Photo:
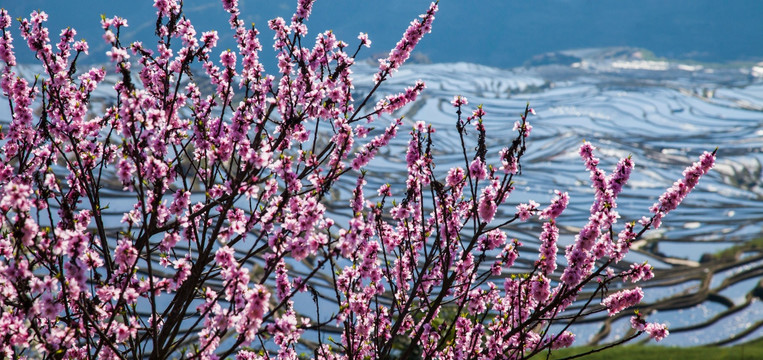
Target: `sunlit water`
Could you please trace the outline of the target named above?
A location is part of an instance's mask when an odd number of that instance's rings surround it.
[[[539,114],[531,119],[533,127],[528,153],[510,205],[532,199],[546,204],[556,188],[571,194],[570,208],[557,220],[566,235],[561,241],[568,244],[576,230],[585,223],[593,196],[586,170],[576,151],[584,139],[597,146],[602,168],[610,171],[621,157],[631,155],[637,165],[618,203],[621,224],[648,215],[648,208],[703,151],[712,151],[718,146],[717,164],[679,208],[668,215],[659,231],[651,231],[626,260],[637,262],[647,260],[658,270],[656,279],[646,285],[645,309],[657,309],[648,319],[668,323],[672,334],[662,344],[679,345],[742,342],[762,335],[758,322],[763,320],[763,307],[758,299],[763,263],[758,252],[748,252],[739,261],[724,265],[710,262],[700,263],[701,257],[760,237],[763,214],[761,168],[763,141],[763,68],[755,66],[723,67],[641,59],[639,52],[623,49],[597,49],[565,53],[565,63],[504,70],[463,63],[408,66],[395,75],[386,89],[398,91],[421,78],[428,86],[418,103],[402,111],[407,122],[425,121],[436,125],[437,169],[464,166],[455,124],[456,114],[449,102],[457,94],[469,98],[469,106],[484,105],[490,154],[496,159],[498,150],[512,138],[512,125],[528,102]],[[368,176],[370,189],[405,175],[400,170],[407,137],[399,136],[384,160],[377,161]],[[616,340],[629,329],[630,312],[613,322],[610,334],[602,334],[601,342]],[[532,247],[539,230],[532,223],[528,226],[507,231]],[[578,326],[579,341],[589,341],[601,328],[600,324]],[[375,68],[355,70],[359,80]],[[513,213],[513,206],[506,206],[504,215]]]
[[[486,122],[491,157],[497,162],[497,151],[513,138],[512,127],[528,101],[539,115],[530,118],[533,127],[522,175],[516,182],[516,189],[502,215],[512,214],[513,204],[533,199],[545,205],[556,188],[571,193],[569,209],[557,220],[564,233],[562,243],[569,244],[575,231],[585,223],[593,195],[584,166],[576,153],[583,139],[597,145],[602,168],[611,170],[619,158],[631,155],[637,166],[617,205],[623,222],[639,219],[657,199],[703,151],[718,149],[717,165],[678,209],[667,216],[661,229],[647,234],[646,241],[626,259],[633,262],[649,261],[657,270],[657,278],[646,285],[645,309],[654,310],[648,319],[669,323],[671,335],[662,343],[676,345],[739,342],[762,336],[763,306],[756,296],[760,296],[759,280],[763,270],[763,255],[752,250],[733,263],[701,262],[701,257],[760,237],[763,216],[761,174],[763,139],[763,68],[752,66],[703,66],[642,59],[636,51],[621,49],[566,52],[563,63],[504,70],[466,63],[404,66],[381,90],[383,94],[401,91],[418,79],[426,80],[427,88],[417,103],[399,111],[407,123],[389,148],[368,166],[368,193],[389,182],[399,196],[403,191],[407,131],[415,121],[425,121],[436,126],[435,145],[437,170],[444,172],[452,166],[464,166],[455,124],[456,114],[449,102],[455,94],[469,98],[469,108],[482,103],[487,113]],[[357,98],[369,90],[375,66],[360,63],[355,68]],[[599,341],[613,341],[627,333],[629,314],[612,321],[612,331],[599,334]],[[533,248],[538,231],[537,223],[505,230]],[[604,318],[578,326],[578,344],[596,338]],[[335,216],[346,216],[346,202],[352,182],[340,183]],[[109,102],[114,91],[103,85],[92,100]],[[109,191],[107,201],[119,205],[122,193]],[[7,123],[10,117],[7,107],[0,107],[0,121]],[[120,227],[118,210],[112,217],[114,227]],[[382,118],[377,127],[387,126]]]

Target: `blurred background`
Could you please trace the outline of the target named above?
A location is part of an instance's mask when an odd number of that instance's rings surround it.
[[[445,62],[463,61],[505,68],[523,65],[535,55],[560,50],[622,46],[642,48],[652,51],[658,57],[705,62],[758,61],[763,58],[763,0],[614,0],[539,0],[533,1],[503,0],[458,1],[443,0],[432,33],[428,35],[417,49],[418,61]],[[51,0],[3,1],[13,17],[27,17],[32,10],[45,10],[50,16],[51,37],[57,36],[61,28],[73,25],[81,37],[90,41],[91,55],[87,60],[94,62],[103,61],[106,44],[101,40],[100,15],[118,15],[127,19],[131,26],[122,37],[127,41],[151,39],[155,25],[153,1]],[[328,29],[335,31],[340,38],[353,45],[359,31],[368,32],[374,45],[366,56],[387,52],[398,40],[410,21],[428,7],[429,0],[389,0],[381,1],[332,0],[317,1],[308,25],[313,35]],[[269,51],[271,34],[265,22],[277,16],[289,18],[296,7],[296,1],[276,0],[240,0],[240,6],[243,20],[255,23],[261,32],[263,46]],[[227,29],[227,17],[218,0],[185,0],[184,10],[199,31]],[[220,48],[233,47],[234,43],[221,32]],[[19,57],[22,62],[32,58]],[[273,58],[265,53],[263,59]]]

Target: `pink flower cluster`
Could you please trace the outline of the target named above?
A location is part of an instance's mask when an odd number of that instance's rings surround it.
[[[378,84],[389,75],[397,70],[410,56],[411,52],[426,33],[430,33],[432,29],[432,24],[434,20],[435,14],[438,10],[438,6],[437,2],[432,2],[426,13],[421,15],[421,20],[417,19],[411,22],[410,26],[406,30],[402,38],[390,52],[388,58],[380,60],[379,73],[375,76],[375,80]]]
[[[660,196],[658,201],[649,209],[654,214],[651,219],[641,219],[645,223],[650,223],[653,228],[659,228],[663,219],[670,211],[675,210],[682,201],[697,184],[702,175],[706,174],[715,165],[715,151],[711,153],[706,152],[701,156],[699,160],[689,167],[683,172],[684,178],[675,182],[671,188],[667,189],[665,193]]]
[[[636,305],[642,300],[644,295],[642,290],[639,286],[630,290],[623,290],[607,297],[602,303],[607,309],[610,316],[616,314],[629,307]]]
[[[217,52],[218,32],[198,33],[176,0],[155,0],[157,42],[123,44],[126,19],[102,17],[103,38],[114,68],[76,70],[78,56],[89,51],[88,43],[75,40],[75,29],[64,29],[52,44],[43,11],[19,22],[22,39],[43,65],[35,80],[17,75],[10,15],[0,9],[0,87],[13,115],[0,149],[0,357],[15,358],[113,359],[185,357],[203,359],[296,359],[305,348],[318,359],[409,358],[418,350],[424,358],[527,358],[546,350],[571,346],[576,338],[565,326],[579,319],[571,307],[588,286],[603,294],[616,278],[635,282],[655,276],[649,264],[636,264],[617,274],[609,266],[622,260],[634,240],[677,206],[714,163],[714,154],[704,154],[651,210],[655,215],[637,230],[632,222],[616,233],[616,201],[635,166],[630,158],[622,159],[610,175],[599,169],[592,144],[586,143],[579,149],[595,190],[589,218],[558,265],[559,222],[571,199],[559,190],[545,209],[535,200],[511,200],[532,127],[526,117],[536,112],[528,105],[505,148],[495,154],[487,144],[487,114],[481,105],[469,110],[466,97],[453,97],[464,162],[451,170],[435,169],[437,131],[424,121],[413,122],[405,157],[407,175],[401,192],[374,181],[380,176],[372,161],[395,138],[404,118],[386,118],[417,99],[426,86],[419,80],[398,95],[378,96],[376,87],[356,101],[352,74],[356,55],[330,31],[319,33],[308,48],[307,24],[314,0],[299,0],[290,24],[281,17],[268,22],[278,62],[278,75],[267,75],[259,60],[260,32],[244,25],[236,0],[221,0],[237,48]],[[377,85],[396,72],[430,28],[439,4],[435,3],[409,27],[374,77]],[[536,214],[543,221],[536,261],[522,259],[528,248],[511,236],[513,222],[527,221]],[[644,294],[637,288],[609,295],[602,303],[612,315],[639,302]],[[663,324],[647,324],[639,315],[632,320],[634,327],[659,340],[669,333]],[[114,104],[91,103],[109,75],[114,79]],[[365,125],[381,118],[390,120],[386,129]],[[360,33],[358,50],[371,44],[367,34]],[[119,202],[105,203],[105,191],[118,194]],[[327,205],[348,194],[345,208]],[[469,150],[470,134],[477,138],[474,153]],[[369,182],[379,189],[375,195],[366,193]],[[549,331],[564,323],[564,331]]]
[[[660,341],[669,335],[668,327],[664,324],[654,323],[647,323],[641,316],[637,311],[636,315],[631,317],[630,321],[633,328],[638,331],[642,331],[647,333],[651,338],[659,342]]]

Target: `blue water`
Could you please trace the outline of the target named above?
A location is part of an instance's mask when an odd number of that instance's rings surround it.
[[[638,49],[612,48],[562,52],[546,59],[573,59],[575,61],[503,70],[465,63],[409,66],[394,78],[388,89],[396,91],[419,77],[427,81],[428,89],[419,104],[401,112],[410,123],[421,120],[435,123],[438,169],[459,165],[453,109],[447,102],[455,93],[466,96],[472,104],[485,104],[489,144],[493,157],[511,135],[509,125],[528,101],[539,113],[530,119],[534,127],[526,160],[516,188],[523,193],[513,195],[512,204],[531,198],[547,202],[555,188],[571,192],[570,208],[558,221],[563,229],[562,243],[569,243],[580,225],[585,224],[592,196],[587,173],[576,152],[583,139],[596,144],[603,169],[612,168],[619,158],[630,155],[637,164],[630,181],[619,202],[620,223],[639,219],[656,200],[702,152],[719,148],[716,168],[704,178],[679,209],[668,215],[661,229],[648,233],[626,260],[633,262],[649,261],[657,270],[657,279],[646,284],[645,304],[657,303],[649,319],[667,323],[673,333],[663,344],[678,345],[721,343],[736,343],[760,336],[760,329],[744,336],[740,335],[763,318],[763,308],[753,291],[759,284],[763,263],[760,253],[750,252],[735,263],[722,267],[714,263],[701,263],[702,256],[761,237],[763,213],[761,167],[763,140],[763,72],[760,66],[739,67],[703,66],[677,62],[646,60]],[[699,292],[701,278],[709,282],[709,289],[720,297],[698,299],[676,308],[666,305],[679,297]],[[539,230],[537,226],[509,229],[510,236],[518,237],[532,248]],[[629,328],[627,316],[612,322],[612,330],[602,341],[613,341],[624,335]],[[593,338],[601,325],[582,325],[576,328],[583,342]],[[380,166],[391,166],[400,155],[393,149],[386,163],[380,159]],[[368,178],[371,189],[382,184],[371,169]],[[398,138],[393,146],[403,151],[405,138]],[[367,72],[357,71],[359,79],[373,71],[369,66]],[[690,327],[700,324],[707,325],[697,331]],[[714,336],[703,336],[710,328]],[[383,167],[377,174],[391,171]]]
[[[592,196],[587,174],[576,150],[584,139],[596,144],[603,168],[612,168],[619,158],[630,154],[637,164],[630,181],[619,200],[621,222],[639,219],[662,192],[681,176],[681,170],[704,152],[719,147],[717,167],[705,177],[680,208],[668,215],[661,230],[649,233],[627,260],[633,262],[649,261],[658,271],[656,280],[647,284],[645,303],[661,304],[675,297],[697,292],[700,280],[673,274],[676,270],[709,276],[710,288],[733,305],[744,309],[721,316],[729,307],[714,301],[701,301],[676,309],[652,313],[651,319],[670,323],[672,334],[666,344],[705,344],[730,339],[763,317],[760,301],[749,293],[758,285],[759,277],[741,278],[746,273],[763,271],[763,257],[753,251],[737,263],[721,268],[698,262],[703,255],[760,237],[763,217],[761,174],[763,139],[763,67],[713,67],[645,60],[637,49],[617,48],[566,52],[555,57],[579,60],[569,64],[554,64],[505,70],[467,63],[406,66],[382,88],[383,93],[399,91],[417,79],[426,80],[428,88],[416,104],[400,110],[409,125],[421,120],[435,124],[435,151],[438,172],[462,164],[453,108],[448,102],[455,93],[468,97],[471,105],[484,104],[490,158],[511,138],[511,125],[528,101],[537,111],[522,174],[517,181],[511,205],[531,199],[546,203],[556,188],[571,192],[570,209],[558,219],[564,244],[570,243],[576,230],[585,223]],[[375,189],[384,183],[403,184],[405,177],[403,160],[407,139],[403,131],[368,167],[368,189]],[[131,204],[120,191],[103,190],[112,211],[107,220],[118,229],[122,211],[129,211]],[[538,224],[506,229],[528,245],[525,255],[533,259],[532,251],[537,245]],[[354,181],[339,183],[332,214],[341,219],[347,215],[345,205]],[[355,69],[356,91],[367,91],[375,66],[360,63]],[[116,77],[111,77],[91,96],[94,103],[111,101],[114,92],[109,90]],[[591,339],[601,326],[594,323],[577,326],[579,342]],[[606,341],[625,334],[628,320],[616,320]],[[718,337],[699,336],[707,329],[680,330],[706,321]],[[23,66],[17,70],[30,79],[40,68]],[[0,122],[9,122],[8,108],[1,107]],[[736,319],[743,313],[750,324],[741,327]],[[761,329],[742,339],[761,335]]]

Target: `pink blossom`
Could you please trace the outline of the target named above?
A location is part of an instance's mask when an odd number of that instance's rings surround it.
[[[109,56],[112,62],[122,62],[128,60],[131,56],[127,53],[126,49],[122,48],[113,47],[112,50],[106,52],[106,55]]]
[[[499,153],[500,158],[502,166],[499,168],[506,174],[516,174],[518,170],[518,165],[517,160],[513,154],[512,154],[508,148],[503,148]]]
[[[484,180],[487,176],[487,170],[485,165],[480,158],[476,158],[470,163],[469,170],[469,176],[475,180]]]
[[[455,167],[450,169],[446,178],[446,182],[448,186],[454,187],[456,186],[464,180],[465,176],[464,170],[459,167]]]
[[[89,47],[87,42],[83,40],[75,42],[73,48],[77,51],[85,53],[86,55],[89,54]]]
[[[529,137],[530,133],[531,133],[532,127],[529,123],[525,122],[516,121],[513,127],[513,131],[520,131],[523,135],[525,137]]]
[[[425,34],[431,32],[432,24],[434,16],[438,9],[437,3],[432,2],[428,11],[420,16],[422,20],[413,20],[405,32],[402,39],[398,42],[395,48],[390,51],[388,58],[384,60],[380,60],[380,74],[385,74],[396,71],[409,57],[411,52]]]
[[[494,186],[489,186],[484,188],[480,197],[478,207],[478,211],[480,218],[483,222],[488,223],[492,221],[496,212],[498,204],[498,199],[496,199],[496,190]]]
[[[7,10],[3,9],[0,12],[0,28],[4,29],[9,27],[10,26],[12,21],[10,16]]]
[[[536,201],[531,200],[527,203],[523,203],[516,206],[517,211],[516,215],[521,221],[525,221],[529,219],[537,209],[539,205]]]
[[[28,185],[17,181],[13,181],[3,186],[0,192],[1,197],[0,201],[0,208],[7,210],[10,209],[14,209],[18,211],[29,211],[31,204],[30,197],[32,194],[32,188]]]
[[[456,95],[451,102],[451,104],[455,107],[460,107],[468,104],[468,102],[467,98],[459,95]]]
[[[567,192],[562,193],[561,191],[556,190],[555,192],[556,196],[552,200],[550,205],[540,213],[540,219],[556,219],[564,211],[567,206],[569,202],[569,196]]]
[[[644,331],[644,330],[646,326],[646,321],[642,319],[640,315],[637,312],[637,315],[630,317],[630,321],[632,328],[638,331]]]
[[[480,237],[479,249],[486,251],[501,247],[506,243],[507,236],[504,232],[499,229],[495,229],[490,231],[484,236]]]
[[[154,6],[157,10],[157,15],[162,16],[169,16],[176,13],[180,10],[179,5],[175,0],[154,0]]]
[[[663,324],[654,323],[650,323],[645,326],[644,331],[649,334],[650,338],[654,339],[659,342],[670,334],[669,333],[667,326]]]
[[[539,276],[532,280],[531,285],[531,289],[530,291],[531,295],[535,301],[541,304],[545,303],[548,298],[550,294],[550,285],[549,280],[541,276]]]
[[[622,190],[622,186],[628,181],[630,174],[634,166],[633,162],[630,157],[621,159],[616,168],[613,174],[607,178],[607,187],[613,192],[613,196],[617,196],[620,192]]]
[[[66,27],[52,44],[44,11],[19,21],[21,36],[43,67],[33,83],[17,72],[10,15],[0,9],[0,85],[13,114],[8,131],[1,131],[3,161],[0,165],[0,273],[0,355],[77,358],[164,357],[261,359],[296,359],[305,335],[334,325],[341,336],[315,349],[317,359],[412,357],[414,347],[424,358],[506,358],[545,348],[556,349],[572,345],[575,336],[568,330],[555,335],[547,327],[577,304],[592,279],[599,280],[606,297],[603,303],[612,316],[642,299],[640,288],[609,294],[617,278],[634,282],[655,276],[649,264],[637,264],[617,273],[608,265],[621,261],[641,232],[629,221],[613,240],[618,213],[616,201],[634,166],[630,158],[622,159],[610,176],[599,168],[593,146],[585,142],[579,151],[591,176],[595,196],[588,221],[565,251],[566,268],[558,275],[559,217],[569,203],[569,194],[558,191],[544,210],[532,199],[518,205],[514,216],[491,227],[512,192],[530,130],[527,114],[536,114],[528,105],[506,147],[496,154],[490,145],[486,109],[478,105],[456,128],[464,139],[464,165],[445,171],[434,162],[443,150],[434,127],[416,118],[407,143],[405,184],[398,191],[371,175],[385,169],[369,165],[378,153],[396,155],[388,149],[404,120],[383,115],[399,112],[419,98],[426,87],[423,81],[391,87],[402,89],[392,94],[380,93],[385,85],[358,92],[353,78],[358,50],[372,42],[361,32],[353,49],[328,30],[309,40],[307,22],[314,0],[300,0],[290,23],[280,17],[269,22],[279,69],[269,76],[260,60],[260,32],[241,18],[238,0],[222,0],[235,48],[219,51],[217,30],[198,34],[178,0],[155,0],[157,41],[127,43],[126,20],[116,17],[101,19],[108,58],[117,63],[112,70],[75,66],[73,59],[90,50],[86,41],[75,41],[76,31]],[[412,22],[373,78],[379,85],[397,71],[431,27],[438,5],[433,2],[425,14]],[[653,216],[642,220],[643,227],[656,227],[714,164],[714,154],[704,154],[651,209]],[[544,220],[538,242],[528,247],[509,237],[514,220],[526,221],[535,214]],[[631,325],[660,341],[668,332],[663,324],[649,324],[637,314]],[[95,109],[93,100],[112,88],[115,101]],[[469,100],[456,95],[451,102],[459,118]],[[378,188],[378,203],[366,201],[366,182]],[[392,340],[410,337],[408,349],[391,349]],[[104,203],[103,190],[120,193],[120,201]],[[315,303],[329,300],[337,302],[326,311]],[[386,128],[370,123],[389,117]],[[461,313],[447,313],[451,305],[463,308]],[[326,206],[340,198],[347,206]],[[183,339],[198,340],[190,348]],[[104,89],[106,77],[115,79]],[[537,246],[537,257],[527,254]]]
[[[377,192],[379,196],[392,196],[390,184],[384,184],[379,188]]]
[[[565,348],[570,347],[574,343],[575,337],[573,333],[569,331],[564,331],[566,332],[561,333],[554,337],[551,344],[551,348],[556,350],[557,349]]]
[[[604,299],[602,303],[607,309],[610,316],[614,315],[627,308],[636,305],[642,300],[644,295],[642,289],[638,287],[630,290],[623,290],[613,294]]]
[[[223,8],[226,11],[230,12],[235,11],[238,7],[238,0],[222,0]]]
[[[539,237],[541,242],[539,254],[539,259],[536,263],[540,271],[545,275],[550,275],[557,267],[556,261],[558,246],[557,248],[558,233],[558,229],[553,221],[543,224],[543,231]]]
[[[293,17],[292,21],[295,22],[302,21],[306,21],[309,17],[312,10],[312,7],[315,1],[316,0],[299,0],[298,2],[297,9]]]
[[[236,54],[230,51],[231,50],[227,50],[223,52],[222,52],[220,56],[220,60],[222,65],[227,68],[234,68],[236,64]]]
[[[137,250],[133,247],[131,242],[126,239],[121,239],[118,243],[116,248],[114,252],[115,253],[114,258],[115,263],[119,266],[119,270],[123,273],[129,270],[135,265],[138,255]]]
[[[480,118],[480,119],[486,115],[486,113],[482,105],[478,105],[478,106],[474,111],[473,109],[472,115],[468,118],[471,119]]]
[[[372,43],[371,40],[369,40],[368,34],[363,32],[359,32],[361,33],[358,36],[359,41],[360,39],[360,44],[365,47],[370,48]]]
[[[659,228],[662,218],[677,207],[694,187],[696,186],[700,177],[705,174],[714,166],[715,158],[715,152],[711,153],[706,152],[700,156],[700,160],[684,170],[683,174],[684,178],[676,181],[673,186],[660,196],[658,202],[653,205],[649,210],[655,214],[651,223],[654,229]]]
[[[180,239],[180,235],[176,232],[170,232],[166,233],[161,243],[160,244],[160,250],[163,252],[167,252],[171,250],[178,242]]]
[[[377,103],[375,110],[381,113],[393,113],[409,103],[415,101],[418,96],[426,87],[425,83],[421,80],[417,80],[414,86],[406,88],[405,92],[394,95],[389,95]]]
[[[624,279],[630,279],[633,283],[637,282],[641,280],[648,280],[654,277],[653,270],[652,266],[646,263],[640,264],[631,264],[630,270],[626,271],[627,275]]]

